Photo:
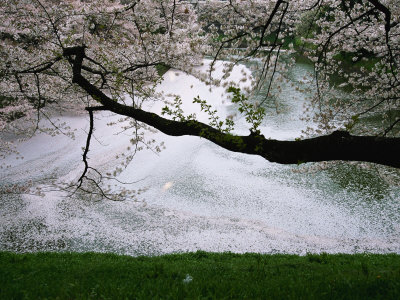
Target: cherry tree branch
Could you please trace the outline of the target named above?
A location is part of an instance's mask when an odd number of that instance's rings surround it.
[[[193,120],[181,122],[170,120],[153,113],[137,108],[121,104],[107,96],[98,88],[89,82],[81,73],[83,60],[85,59],[85,47],[73,47],[64,49],[64,56],[69,58],[73,66],[73,83],[77,84],[102,106],[93,107],[88,111],[106,110],[129,117],[153,127],[168,135],[175,136],[189,135],[202,137],[230,151],[258,155],[270,161],[285,164],[339,160],[350,161],[362,161],[376,163],[400,168],[400,138],[395,138],[371,136],[354,136],[344,131],[336,131],[331,134],[303,140],[283,141],[266,138],[262,135],[253,133],[247,136],[242,136],[227,134],[198,121]]]

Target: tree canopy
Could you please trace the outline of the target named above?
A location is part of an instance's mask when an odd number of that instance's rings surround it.
[[[0,131],[32,131],[42,130],[40,121],[62,111],[76,112],[88,111],[91,123],[83,158],[86,167],[80,181],[84,178],[89,167],[87,157],[93,126],[93,111],[105,110],[131,118],[133,129],[152,127],[172,136],[191,135],[205,138],[228,150],[259,155],[270,161],[285,164],[337,160],[371,162],[400,168],[400,132],[400,4],[398,0],[252,0],[244,1],[108,0],[86,1],[72,0],[3,0],[0,5]],[[174,103],[155,90],[162,77],[160,70],[164,68],[174,68],[196,76],[211,86],[219,86],[232,70],[234,65],[243,63],[256,58],[259,62],[256,74],[241,80],[249,80],[248,88],[239,90],[239,82],[231,82],[225,86],[249,124],[249,135],[239,136],[234,133],[234,123],[231,119],[221,120],[215,117],[207,99],[194,99],[210,116],[210,124],[201,123],[192,115],[186,115],[180,107],[179,96]],[[286,78],[287,71],[298,57],[304,57],[313,64],[316,90],[304,115],[320,124],[294,141],[280,141],[265,137],[259,128],[263,115],[262,105],[272,100],[279,90],[273,87]],[[151,100],[165,101],[165,108],[162,116],[148,111],[144,103]],[[208,73],[200,74],[195,68],[205,56],[213,58]],[[216,78],[213,73],[216,60],[226,60],[223,78]],[[261,88],[266,88],[267,92],[263,103],[250,102],[252,94]],[[12,144],[2,140],[0,147],[3,155],[12,150]],[[372,116],[379,119],[380,126],[370,126],[364,119]],[[68,131],[67,125],[54,124],[53,132]]]

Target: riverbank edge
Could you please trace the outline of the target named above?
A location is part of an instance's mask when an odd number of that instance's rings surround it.
[[[0,252],[0,299],[181,299],[324,299],[398,299],[400,295],[400,254],[308,254],[304,256],[281,254],[256,254],[212,253],[199,251],[192,253],[186,253],[147,257],[133,257],[114,254],[90,253],[54,253],[50,252],[17,254],[8,252]]]

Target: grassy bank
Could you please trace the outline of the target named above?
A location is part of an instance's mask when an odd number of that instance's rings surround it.
[[[0,299],[131,299],[310,299],[400,299],[400,255],[317,255],[297,256],[293,255],[223,254],[197,252],[193,253],[155,257],[134,257],[92,253],[79,254],[73,253],[54,253],[22,254],[0,253]]]

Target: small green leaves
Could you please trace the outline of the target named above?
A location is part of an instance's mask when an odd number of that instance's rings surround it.
[[[200,104],[201,110],[205,112],[209,115],[209,119],[210,121],[209,125],[215,128],[224,133],[228,133],[233,130],[234,125],[234,121],[228,117],[225,121],[220,120],[219,116],[217,114],[217,110],[213,109],[211,105],[207,104],[206,100],[203,100],[198,96],[194,98],[193,103],[196,103]],[[182,107],[182,99],[178,96],[176,96],[171,106],[166,105],[162,110],[161,115],[167,115],[171,116],[174,121],[178,121],[183,122],[196,120],[196,114],[190,114],[189,116],[185,116]]]
[[[355,122],[358,122],[359,118],[359,115],[354,115],[350,118]]]
[[[238,111],[244,114],[247,122],[253,126],[250,129],[251,132],[257,132],[258,128],[261,124],[263,120],[265,113],[265,108],[261,107],[256,104],[248,103],[248,99],[245,95],[241,93],[240,89],[230,86],[227,91],[233,94],[232,103],[237,103],[239,106]]]
[[[354,128],[354,127],[359,121],[359,115],[354,115],[351,117],[351,121],[349,123],[345,124],[345,128],[348,132],[349,131]]]
[[[199,103],[201,107],[201,111],[205,112],[209,115],[209,119],[210,121],[209,125],[217,129],[222,132],[227,133],[228,133],[233,130],[234,126],[234,122],[232,119],[228,118],[224,121],[226,122],[220,120],[219,116],[217,116],[217,110],[213,110],[211,105],[207,104],[206,100],[201,100],[199,96],[198,96],[194,98],[193,103]],[[225,124],[225,129],[224,127]]]
[[[196,118],[195,114],[190,114],[188,117],[184,116],[184,112],[182,108],[181,109],[182,104],[182,100],[180,96],[176,96],[173,103],[171,108],[166,105],[166,106],[162,108],[162,110],[161,114],[163,115],[167,115],[171,116],[174,121],[178,121],[182,122],[186,121],[195,120]]]

